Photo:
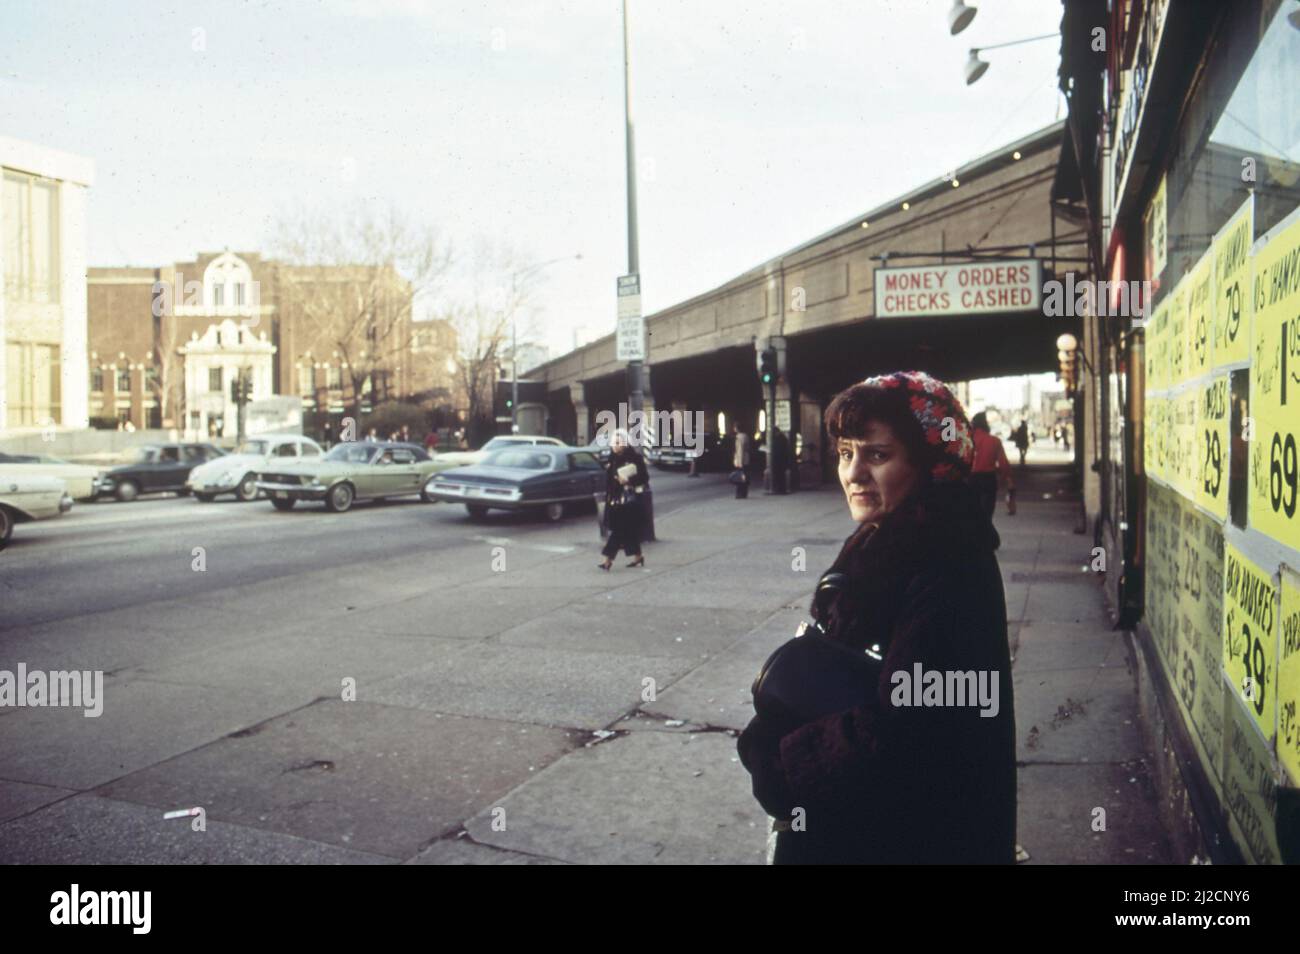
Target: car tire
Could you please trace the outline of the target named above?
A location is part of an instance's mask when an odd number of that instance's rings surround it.
[[[252,501],[258,496],[259,490],[257,486],[256,478],[254,474],[250,473],[243,476],[237,486],[235,491],[235,495],[238,500],[244,502]]]
[[[274,498],[270,499],[273,506],[277,511],[286,512],[292,510],[297,502],[296,498],[291,497],[284,499]]]
[[[337,513],[346,512],[352,505],[354,498],[354,491],[350,484],[340,483],[331,488],[327,494],[325,500],[326,506],[329,511]]]
[[[129,502],[134,500],[139,496],[140,490],[139,486],[133,481],[125,480],[118,484],[115,490],[115,497],[121,502]]]
[[[0,507],[0,550],[4,547],[11,538],[15,521],[13,514],[4,507]]]
[[[470,504],[466,504],[466,508],[471,519],[476,520],[481,520],[485,518],[488,512],[488,508],[482,505]]]
[[[195,493],[194,496],[199,502],[206,503],[211,503],[215,499],[215,495],[208,493]]]
[[[564,503],[555,502],[544,505],[543,513],[547,521],[552,523],[557,522],[563,518],[565,514],[565,507]]]

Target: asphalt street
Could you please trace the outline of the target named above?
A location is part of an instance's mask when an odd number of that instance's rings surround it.
[[[654,472],[657,543],[646,544],[647,568],[598,570],[600,540],[594,514],[575,514],[554,525],[535,515],[496,513],[474,522],[460,505],[391,501],[332,515],[316,504],[277,513],[267,501],[202,503],[170,496],[79,505],[64,518],[21,526],[0,558],[0,669],[104,671],[104,715],[91,719],[71,709],[0,707],[0,861],[446,861],[475,852],[514,858],[467,831],[477,813],[569,753],[599,754],[594,745],[629,736],[627,718],[644,728],[682,730],[680,740],[636,739],[618,756],[627,766],[584,788],[618,784],[593,801],[622,813],[637,802],[637,773],[661,774],[660,799],[684,784],[683,812],[704,794],[722,814],[673,850],[678,860],[755,860],[761,857],[763,816],[751,798],[729,734],[707,725],[712,692],[694,721],[654,714],[654,699],[784,605],[779,586],[755,603],[747,586],[712,578],[710,561],[753,540],[734,530],[736,505],[773,517],[772,506],[735,500],[724,476]],[[519,856],[527,860],[652,860],[667,842],[616,835],[646,823],[621,822],[572,855],[537,841],[542,826],[519,821],[502,830],[527,836]],[[748,684],[760,658],[741,663],[717,715],[722,728],[744,726]],[[164,810],[204,807],[206,830],[192,833],[187,820],[162,820]],[[774,569],[789,568],[784,539],[763,558]],[[801,519],[793,512],[772,526],[787,539]],[[730,844],[716,838],[718,824],[744,829]],[[591,824],[573,818],[571,831],[595,838]],[[786,580],[791,597],[806,583]]]
[[[299,575],[335,571],[341,581],[354,580],[369,567],[396,559],[411,560],[427,575],[431,599],[452,597],[438,591],[438,584],[461,578],[468,560],[476,560],[489,575],[493,571],[479,558],[487,538],[501,538],[537,552],[571,553],[599,547],[594,513],[573,513],[552,526],[539,516],[494,511],[482,522],[471,521],[461,505],[425,504],[414,498],[397,498],[381,503],[358,502],[347,514],[328,513],[322,503],[305,503],[286,513],[277,512],[265,498],[245,504],[224,496],[209,504],[171,494],[156,494],[126,504],[111,500],[77,504],[64,518],[20,525],[6,550],[0,552],[0,593],[3,597],[0,632],[133,607],[145,614],[151,602],[177,596],[218,598],[232,608],[238,605],[240,588],[279,580],[289,596]],[[656,472],[653,487],[658,520],[696,500],[731,491],[719,474],[691,480],[676,472]],[[291,598],[258,620],[265,628],[295,621],[299,608]],[[195,548],[202,548],[206,570],[195,570]]]

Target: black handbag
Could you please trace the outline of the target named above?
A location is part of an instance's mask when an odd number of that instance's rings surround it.
[[[801,624],[796,635],[774,651],[763,665],[752,686],[755,712],[761,717],[777,724],[796,727],[825,716],[867,704],[875,700],[886,647],[874,644],[860,651],[831,638],[818,621]],[[848,576],[839,572],[828,572],[819,580],[815,597],[819,608],[848,583]]]

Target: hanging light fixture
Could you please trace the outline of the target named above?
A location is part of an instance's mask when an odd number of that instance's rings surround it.
[[[956,0],[948,14],[948,21],[951,35],[958,34],[968,27],[976,15],[978,7],[968,6],[961,0]]]
[[[965,65],[964,70],[967,85],[971,85],[983,76],[989,67],[989,63],[981,59],[978,54],[984,50],[999,49],[1052,38],[1059,37],[1060,33],[1058,32],[997,44],[969,49],[969,57]]]

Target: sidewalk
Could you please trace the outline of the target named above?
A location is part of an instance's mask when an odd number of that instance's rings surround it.
[[[225,614],[232,596],[226,592],[150,602],[147,626],[135,606],[97,616],[93,657],[59,623],[9,637],[9,656],[56,669],[64,659],[92,659],[107,670],[111,710],[91,724],[71,708],[0,709],[0,737],[11,741],[0,764],[0,863],[763,863],[768,823],[736,754],[736,735],[752,717],[749,687],[762,661],[804,621],[812,588],[852,528],[839,487],[735,501],[724,475],[709,474],[678,494],[685,476],[655,473],[660,506],[645,569],[596,570],[598,539],[592,519],[545,526],[440,521],[444,547],[364,560],[345,578],[333,566],[293,577],[294,620],[241,633]],[[1078,504],[1062,493],[1067,471],[1046,465],[1018,471],[1020,513],[997,516],[1013,652],[1019,758],[1019,839],[1037,863],[1147,863],[1169,861],[1143,759],[1128,643],[1108,627],[1097,577],[1085,571],[1092,539],[1073,533]],[[234,589],[241,618],[261,619],[286,601],[285,582],[271,577]],[[164,819],[164,812],[203,805],[207,829]],[[340,697],[341,675],[356,687],[355,698]],[[509,570],[488,566],[509,550]],[[1099,808],[1105,811],[1105,831],[1092,829]]]
[[[838,487],[780,497],[753,494],[745,502],[724,498],[656,518],[660,541],[647,547],[649,568],[640,582],[614,573],[602,601],[634,611],[642,624],[668,618],[667,607],[712,607],[723,617],[758,613],[759,622],[657,691],[655,698],[607,728],[615,734],[562,757],[494,805],[509,822],[505,831],[494,830],[492,808],[466,821],[464,836],[440,840],[414,860],[418,863],[473,862],[762,863],[767,822],[749,792],[749,778],[735,756],[735,733],[753,717],[748,688],[761,662],[805,617],[811,586],[832,560],[850,528]],[[1019,839],[1036,863],[1161,863],[1169,860],[1140,743],[1133,672],[1123,634],[1110,631],[1097,578],[1081,570],[1090,555],[1091,539],[1073,533],[1077,502],[1067,494],[1064,468],[1017,468],[1019,515],[997,515],[1015,673],[1019,774]],[[591,626],[609,638],[608,617],[592,614]],[[685,630],[676,640],[700,640],[708,634]]]

